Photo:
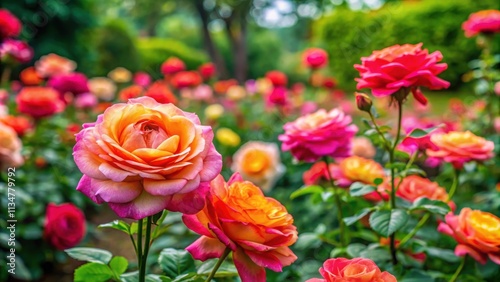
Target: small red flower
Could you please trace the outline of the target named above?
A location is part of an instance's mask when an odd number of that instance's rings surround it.
[[[162,74],[167,75],[171,75],[181,71],[185,71],[186,67],[183,61],[176,57],[171,57],[165,61],[161,66],[161,70]]]
[[[20,34],[22,27],[22,25],[19,19],[9,11],[5,9],[0,9],[0,39],[1,39],[9,37],[16,37]]]
[[[44,239],[49,242],[52,246],[59,250],[71,248],[79,244],[84,237],[86,232],[86,226],[84,213],[71,203],[65,203],[60,205],[56,205],[52,203],[48,204],[46,212],[44,232]]]
[[[492,34],[500,32],[500,10],[484,10],[474,13],[472,13],[469,17],[467,21],[462,24],[462,28],[465,32],[465,37],[472,37],[480,33],[487,34]]]
[[[198,69],[200,73],[205,80],[208,80],[214,76],[216,72],[216,68],[214,64],[212,63],[204,63],[206,64],[202,64]]]
[[[266,73],[266,77],[275,87],[280,86],[286,86],[288,82],[288,79],[286,75],[282,72],[275,70],[274,70]]]
[[[328,62],[328,55],[325,50],[324,50],[320,48],[310,48],[303,52],[303,63],[305,66],[313,69],[317,69],[325,66]]]

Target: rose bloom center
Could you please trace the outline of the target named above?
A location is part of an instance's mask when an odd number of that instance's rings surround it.
[[[500,219],[490,214],[478,211],[472,211],[469,217],[469,224],[476,232],[475,236],[481,237],[481,239],[500,245]]]
[[[255,174],[261,172],[265,170],[269,167],[270,163],[269,157],[266,153],[256,149],[254,150],[250,150],[244,155],[243,160],[243,170],[247,173],[251,174]]]

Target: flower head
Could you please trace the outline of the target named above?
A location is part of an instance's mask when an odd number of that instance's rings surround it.
[[[333,158],[344,158],[350,156],[351,144],[352,139],[357,131],[357,127],[351,123],[352,121],[351,117],[345,114],[340,109],[334,109],[328,112],[324,108],[313,113],[303,116],[292,122],[289,122],[284,125],[284,133],[278,137],[282,143],[282,151],[290,151],[297,160],[309,162],[313,162],[323,157],[329,156]]]
[[[105,77],[94,77],[96,78],[92,78],[88,81],[88,85],[90,90],[94,95],[100,99],[107,101],[112,101],[115,96],[116,92],[115,94],[117,88],[115,83],[110,79]]]
[[[127,102],[129,99],[136,98],[140,97],[144,91],[144,89],[142,86],[136,85],[131,85],[129,86],[124,88],[120,90],[119,94],[118,92],[118,97],[120,101]]]
[[[85,217],[82,211],[72,204],[70,203],[66,203],[58,205],[51,203],[49,203],[46,210],[46,214],[44,226],[44,239],[50,243],[54,247],[59,250],[62,250],[74,247],[79,244],[84,237],[86,232],[86,228]]]
[[[234,174],[226,184],[221,175],[210,183],[210,192],[207,197],[207,204],[203,210],[194,215],[183,215],[183,220],[187,227],[202,236],[187,248],[194,258],[203,261],[212,258],[219,258],[227,247],[233,252],[233,260],[241,278],[242,282],[266,282],[266,275],[265,268],[281,272],[283,266],[287,266],[294,262],[297,258],[289,248],[297,239],[297,231],[293,223],[293,217],[289,214],[284,206],[273,198],[265,197],[261,189],[250,182],[242,180],[238,174]]]
[[[325,261],[323,265],[319,270],[319,271],[323,278],[322,279],[314,278],[308,280],[305,282],[342,282],[346,281],[381,282],[396,282],[397,280],[393,275],[386,271],[382,272],[376,264],[372,260],[364,258],[356,258],[352,259],[342,258],[333,258]]]
[[[485,10],[474,13],[472,13],[469,17],[467,21],[462,24],[462,29],[464,30],[467,37],[472,37],[480,33],[487,34],[500,33],[500,10]]]
[[[157,102],[162,103],[168,103],[177,104],[178,100],[177,99],[167,85],[161,82],[155,82],[149,87],[144,95],[150,97],[154,98]]]
[[[488,258],[495,263],[500,265],[500,218],[490,213],[477,210],[472,210],[469,208],[463,208],[458,216],[451,213],[445,216],[445,221],[439,224],[438,231],[453,237],[458,243],[455,249],[455,255],[462,256],[469,255],[479,262],[483,264],[487,262]]]
[[[16,37],[20,34],[22,29],[22,25],[19,19],[8,10],[4,9],[0,9],[0,39],[1,39],[9,37]]]
[[[269,191],[278,179],[282,176],[285,171],[285,167],[281,162],[279,149],[276,144],[257,141],[250,141],[241,146],[233,156],[233,162],[231,168],[233,172],[238,172],[244,180],[247,180],[257,185],[264,191]]]
[[[181,71],[185,71],[186,67],[183,61],[176,57],[171,57],[165,61],[161,66],[161,70],[162,74],[167,75],[171,75]]]
[[[6,62],[13,61],[17,63],[26,63],[30,61],[33,57],[33,51],[31,47],[24,41],[17,40],[11,39],[5,39],[0,45],[0,61]]]
[[[241,139],[239,135],[235,132],[229,128],[218,128],[216,132],[216,137],[217,141],[226,146],[232,147],[236,147],[241,143]]]
[[[288,82],[288,79],[286,75],[282,72],[275,70],[274,70],[266,73],[265,77],[271,82],[273,86],[277,87],[278,86],[286,86]]]
[[[214,64],[209,62],[210,63],[201,64],[203,65],[199,66],[198,70],[203,78],[204,80],[208,80],[212,78],[216,73],[216,68]]]
[[[132,78],[132,73],[128,70],[125,68],[121,67],[117,67],[108,73],[108,77],[114,81],[118,83],[124,83],[129,82]]]
[[[310,48],[306,50],[305,50],[303,54],[303,64],[307,67],[314,69],[317,69],[325,66],[328,62],[328,55],[325,50],[324,50],[320,48]]]
[[[193,71],[180,71],[175,74],[172,78],[171,82],[174,87],[178,89],[182,88],[191,87],[195,87],[201,84],[202,80],[201,76],[197,72]]]
[[[88,82],[87,78],[85,74],[76,72],[66,73],[62,74],[54,75],[48,80],[47,85],[58,91],[62,95],[69,92],[76,95],[89,92]]]
[[[65,107],[64,102],[59,98],[59,93],[52,88],[48,87],[34,87],[24,87],[19,93],[16,98],[17,107],[19,112],[27,114],[35,118],[47,117],[63,111]]]
[[[384,177],[385,173],[382,166],[378,163],[371,159],[367,159],[362,157],[356,156],[351,156],[344,159],[338,164],[340,165],[334,167],[332,176],[340,187],[348,187],[354,182],[361,182],[365,184],[374,184],[375,179]]]
[[[13,128],[20,137],[24,135],[33,128],[33,125],[32,125],[30,120],[24,116],[17,116],[7,115],[5,116],[0,116],[0,122],[3,122],[4,124],[9,126]]]
[[[402,88],[404,91],[402,99],[406,97],[410,89],[417,100],[425,104],[425,98],[419,90],[419,87],[425,87],[434,90],[449,88],[449,82],[442,80],[436,76],[448,68],[446,63],[439,63],[443,58],[441,52],[437,51],[430,54],[427,49],[422,49],[422,43],[414,45],[413,44],[395,45],[381,50],[373,51],[372,55],[361,58],[362,64],[353,66],[359,71],[361,78],[356,78],[358,90],[364,88],[370,88],[375,97],[383,97],[397,94]]]
[[[54,75],[61,74],[70,73],[76,69],[76,63],[66,58],[60,56],[52,53],[47,55],[43,56],[37,61],[35,63],[35,68],[38,74],[42,77],[50,77]]]
[[[28,86],[35,86],[40,85],[43,81],[41,77],[39,76],[34,67],[29,67],[21,71],[20,75],[20,79],[23,85]]]
[[[24,160],[21,154],[22,143],[15,131],[12,127],[0,122],[0,169],[6,169],[9,167],[17,167],[23,164]]]
[[[84,174],[76,188],[97,203],[106,202],[120,217],[138,219],[153,215],[165,209],[187,213],[195,213],[204,207],[208,183],[218,175],[222,166],[221,156],[212,144],[213,135],[211,127],[201,125],[197,116],[183,111],[171,104],[160,104],[148,96],[130,100],[127,104],[116,104],[106,109],[105,113],[100,115],[95,123],[85,124],[83,129],[76,137],[77,142],[74,148],[74,159],[80,171]]]

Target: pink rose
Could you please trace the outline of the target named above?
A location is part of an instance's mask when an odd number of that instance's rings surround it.
[[[397,280],[393,275],[386,271],[382,272],[376,264],[372,260],[364,258],[355,258],[351,259],[343,258],[333,258],[325,261],[323,265],[319,270],[320,273],[324,279],[317,278],[313,278],[306,281],[307,282],[345,282],[349,281],[356,282],[396,282]]]
[[[500,33],[500,10],[485,10],[474,13],[472,13],[469,17],[467,21],[462,24],[462,28],[465,32],[465,37],[471,37],[476,35],[480,33],[490,34],[495,33]]]

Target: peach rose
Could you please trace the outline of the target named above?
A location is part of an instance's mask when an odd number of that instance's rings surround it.
[[[332,176],[336,181],[337,185],[341,187],[348,187],[354,182],[361,182],[367,184],[374,184],[375,178],[383,178],[385,175],[385,173],[382,166],[378,163],[373,160],[360,157],[356,156],[351,156],[341,161],[338,166],[334,167],[332,170]]]
[[[352,148],[352,154],[356,156],[362,157],[368,159],[372,159],[376,154],[376,150],[372,143],[368,138],[364,137],[360,136],[362,137],[356,137],[353,139]]]
[[[41,57],[35,64],[35,68],[39,76],[44,77],[50,77],[54,75],[70,73],[76,69],[76,62],[52,53]]]
[[[313,278],[306,281],[307,282],[341,282],[345,281],[374,282],[396,282],[397,280],[393,275],[386,271],[382,272],[376,264],[372,260],[364,258],[356,258],[352,259],[342,258],[332,258],[325,261],[323,265],[319,270],[319,271],[323,278]]]
[[[88,86],[91,92],[92,93],[100,99],[107,101],[111,101],[115,97],[115,93],[117,89],[116,85],[112,80],[105,77],[96,77],[88,80]]]
[[[23,164],[24,160],[21,154],[22,144],[16,133],[13,128],[0,122],[0,167],[3,171],[9,167],[17,167]]]
[[[210,183],[210,192],[207,198],[207,206],[196,215],[183,215],[183,220],[187,227],[202,236],[185,249],[196,259],[203,261],[212,258],[220,258],[226,248],[233,252],[233,259],[237,270],[243,282],[262,282],[266,281],[265,267],[281,273],[283,266],[287,266],[294,262],[297,258],[289,248],[297,239],[297,231],[293,223],[293,217],[289,214],[284,206],[275,199],[264,196],[260,188],[249,182],[242,180],[239,174],[234,174],[227,184],[221,175]]]
[[[212,145],[213,133],[210,127],[201,125],[197,115],[183,111],[171,104],[160,104],[148,96],[130,100],[127,104],[122,103],[111,106],[92,124],[85,124],[81,132],[76,135],[77,142],[74,148],[74,159],[80,171],[84,174],[76,188],[97,203],[106,202],[120,217],[138,219],[153,215],[165,209],[187,213],[196,213],[205,206],[205,195],[208,190],[208,183],[218,175],[222,166],[221,156]]]
[[[324,109],[320,109],[314,113],[303,116],[292,122],[289,122],[284,125],[284,134],[280,135],[278,139],[282,142],[282,150],[286,151],[290,150],[292,155],[299,161],[314,162],[323,157],[329,156],[333,158],[344,158],[349,156],[351,152],[351,143],[354,136],[357,131],[357,126],[352,123],[352,118],[337,108],[328,112]]]
[[[256,141],[250,141],[243,145],[239,149],[233,156],[232,171],[240,173],[243,179],[252,182],[258,186],[264,191],[269,191],[278,179],[282,176],[285,171],[285,167],[281,162],[279,149],[276,144]]]
[[[65,107],[64,102],[60,100],[59,93],[55,90],[49,87],[44,87],[32,86],[30,87],[24,87],[18,94],[16,98],[17,107],[19,112],[27,114],[35,118],[47,117],[63,111]]]
[[[464,163],[472,161],[484,161],[493,157],[494,142],[488,141],[481,137],[475,135],[469,131],[463,132],[451,131],[447,133],[436,133],[431,136],[430,141],[438,147],[435,150],[431,149],[426,150],[427,155],[436,159],[452,163],[453,166],[458,169],[462,168]]]
[[[477,210],[472,210],[469,208],[463,208],[458,216],[451,213],[445,216],[445,222],[440,223],[438,227],[438,231],[453,237],[458,243],[455,249],[455,255],[462,256],[469,255],[479,262],[483,264],[487,262],[488,258],[495,263],[500,265],[500,218],[490,213]]]

